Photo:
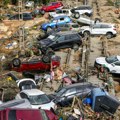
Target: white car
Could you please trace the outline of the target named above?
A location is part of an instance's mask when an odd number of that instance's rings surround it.
[[[72,14],[70,9],[58,9],[54,12],[49,12],[50,17],[54,17],[52,18],[65,15],[70,17]]]
[[[107,35],[105,36],[109,39],[115,36],[116,36],[117,32],[116,30],[116,26],[113,24],[107,23],[103,23],[99,22],[99,23],[94,24],[90,26],[85,26],[81,27],[81,33],[85,35]]]
[[[93,14],[93,10],[92,7],[88,5],[82,5],[78,7],[75,7],[75,8],[71,9],[71,11],[73,13],[75,18],[78,19],[82,14],[85,14],[90,17]],[[73,15],[72,16],[73,16]]]
[[[25,89],[27,90],[22,90],[21,92],[16,95],[16,99],[28,99],[32,107],[32,108],[37,109],[41,108],[42,109],[50,110],[52,107],[55,111],[56,107],[56,104],[49,99],[47,95],[43,92],[37,89]]]
[[[81,15],[78,19],[74,18],[74,16],[71,17],[72,20],[81,24],[81,23],[86,25],[90,25],[96,23],[94,22],[96,21],[92,20],[85,15]],[[98,23],[98,20],[97,21]]]
[[[107,57],[102,57],[96,58],[94,66],[98,68],[99,66],[103,65],[106,69],[108,72],[113,73],[120,74],[120,56],[111,56]]]

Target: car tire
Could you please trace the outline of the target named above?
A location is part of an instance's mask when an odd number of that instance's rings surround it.
[[[18,58],[14,58],[12,61],[12,65],[15,67],[20,67],[21,63],[21,60]]]
[[[51,32],[52,30],[52,28],[50,27],[47,28],[47,33]]]
[[[113,37],[113,34],[110,32],[109,31],[106,35],[107,39],[109,39]]]
[[[42,58],[42,61],[45,63],[49,63],[51,59],[52,58],[48,55],[44,55]]]
[[[73,47],[74,51],[77,51],[79,49],[79,45],[78,44],[74,44]]]
[[[91,17],[91,14],[87,13],[84,13],[86,16]]]
[[[101,19],[97,18],[95,18],[95,23],[97,23],[101,22]]]
[[[80,15],[77,11],[75,14],[74,12],[74,16],[77,20],[80,16]]]
[[[52,49],[53,48],[48,48],[46,52],[46,56],[47,55],[51,57],[56,54],[55,53]]]
[[[82,34],[84,34],[84,37],[89,37],[90,36],[90,32],[88,31],[86,31]]]
[[[44,15],[45,13],[44,9],[43,11],[42,9],[41,14]]]

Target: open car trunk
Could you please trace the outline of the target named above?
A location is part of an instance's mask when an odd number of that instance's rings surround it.
[[[18,86],[20,90],[31,89],[32,89],[36,88],[36,84],[34,80],[29,78],[24,78],[26,79],[17,80],[16,83],[17,81],[17,86]]]

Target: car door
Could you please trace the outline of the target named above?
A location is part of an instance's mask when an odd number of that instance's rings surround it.
[[[69,34],[69,38],[70,39],[66,40],[68,45],[70,46],[68,47],[71,47],[75,44],[81,44],[81,40],[79,36],[77,35],[79,34],[71,34],[70,36]]]
[[[31,18],[30,14],[23,13],[23,20],[30,20]]]
[[[64,48],[65,42],[65,36],[61,36],[52,44],[52,48],[54,48],[54,50],[61,49],[59,48]]]
[[[120,61],[118,61],[116,62],[111,64],[110,71],[113,73],[120,73]]]
[[[109,31],[110,27],[109,25],[101,24],[100,30],[101,34],[105,35],[105,34]]]
[[[91,90],[88,86],[84,85],[83,86],[79,86],[76,88],[77,90],[76,96],[82,99],[83,98],[89,93],[90,93]]]
[[[91,29],[91,34],[94,35],[100,35],[102,31],[101,30],[101,25],[99,24],[95,24],[91,27],[93,28],[89,28]]]
[[[76,88],[71,88],[67,90],[66,91],[62,96],[64,97],[63,101],[62,102],[61,100],[62,104],[68,105],[72,103],[73,99],[76,94]]]

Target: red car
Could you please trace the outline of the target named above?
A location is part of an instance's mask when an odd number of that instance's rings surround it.
[[[60,66],[60,58],[59,56],[55,56],[55,55],[50,58],[52,59],[47,58],[47,56],[42,56],[44,57],[38,56],[33,57],[35,58],[25,58],[21,59],[17,58],[13,59],[11,64],[12,70],[19,72],[34,71],[46,71],[50,70],[51,66],[54,68]]]
[[[46,12],[54,11],[58,8],[63,8],[63,6],[62,2],[51,2],[49,5],[45,6],[44,5],[41,9],[41,13],[44,14]]]
[[[56,116],[52,111],[48,110],[34,109],[25,109],[21,108],[23,109],[19,108],[6,108],[8,109],[0,110],[0,120],[58,120],[57,114]]]

